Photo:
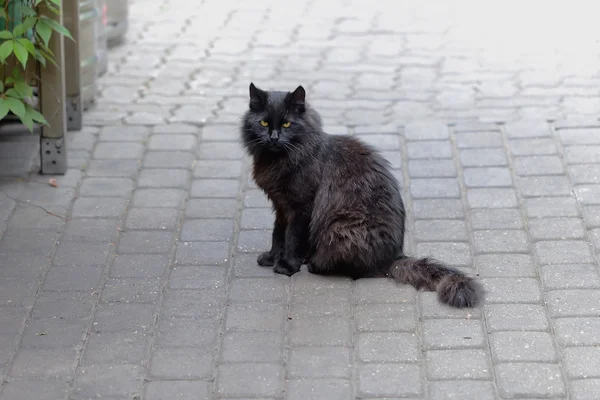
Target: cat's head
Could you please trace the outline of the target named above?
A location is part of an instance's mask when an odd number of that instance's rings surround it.
[[[303,87],[299,85],[293,92],[269,91],[261,90],[251,83],[249,89],[249,108],[244,117],[242,131],[242,138],[246,147],[252,152],[256,150],[263,150],[273,152],[288,152],[296,149],[311,136],[321,131],[321,120],[317,113],[306,104],[306,93]]]

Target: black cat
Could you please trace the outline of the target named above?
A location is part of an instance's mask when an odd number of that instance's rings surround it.
[[[272,248],[258,257],[258,263],[263,266],[274,266],[274,272],[292,276],[306,262],[311,273],[329,275],[344,275],[354,278],[392,276],[397,282],[412,284],[415,288],[436,291],[440,301],[458,308],[475,306],[480,302],[483,292],[479,283],[455,269],[428,258],[419,259],[408,257],[403,253],[405,214],[398,184],[389,170],[389,163],[371,147],[350,136],[329,135],[323,132],[319,115],[305,101],[305,91],[301,85],[293,92],[267,91],[260,90],[251,83],[249,109],[244,116],[241,133],[244,145],[253,158],[253,178],[272,202],[276,217],[272,237]]]

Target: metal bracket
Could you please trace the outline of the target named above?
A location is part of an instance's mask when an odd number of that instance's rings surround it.
[[[67,170],[67,149],[65,145],[65,138],[47,138],[42,135],[40,138],[40,153],[42,174],[65,174]]]
[[[67,131],[82,130],[82,124],[83,120],[82,116],[83,112],[81,104],[81,100],[80,96],[73,96],[71,97],[67,97],[66,107],[67,121]]]

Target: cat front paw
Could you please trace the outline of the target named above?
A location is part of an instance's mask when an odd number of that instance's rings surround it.
[[[275,265],[275,257],[268,251],[266,251],[258,256],[257,261],[258,265],[265,267],[271,267]]]
[[[277,262],[274,268],[274,272],[285,275],[290,276],[300,271],[301,267],[301,263],[299,262],[293,262],[291,263],[286,261],[282,259]]]

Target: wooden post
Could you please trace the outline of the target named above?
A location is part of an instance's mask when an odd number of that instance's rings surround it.
[[[67,130],[82,130],[83,110],[81,92],[81,84],[80,63],[79,40],[80,0],[63,0],[63,13],[64,25],[70,32],[75,41],[64,39],[65,64],[66,92],[66,103],[67,125]]]
[[[41,162],[41,173],[46,174],[65,174],[67,169],[67,159],[66,136],[67,125],[66,120],[65,69],[64,38],[53,31],[49,44],[49,49],[54,53],[57,66],[48,62],[45,68],[40,68],[40,109],[50,126],[43,126],[41,130],[40,142]],[[51,12],[41,3],[39,7],[39,13],[62,24],[62,12],[58,15]]]

